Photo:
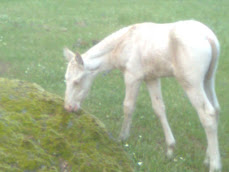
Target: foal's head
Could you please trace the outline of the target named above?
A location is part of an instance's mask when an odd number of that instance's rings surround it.
[[[71,112],[76,111],[80,109],[80,105],[83,100],[86,96],[91,84],[90,73],[85,68],[85,66],[82,58],[79,53],[74,53],[68,49],[66,47],[64,50],[64,55],[68,62],[68,64],[65,76],[66,83],[65,100],[65,109]]]

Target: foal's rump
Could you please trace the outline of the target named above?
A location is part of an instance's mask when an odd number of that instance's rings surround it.
[[[216,69],[218,56],[219,56],[219,44],[217,39],[213,32],[207,27],[201,23],[194,21],[177,22],[173,29],[171,30],[170,35],[170,43],[171,51],[173,55],[172,59],[174,67],[174,74],[177,79],[183,84],[202,84],[206,77],[210,78],[214,76],[214,73]]]

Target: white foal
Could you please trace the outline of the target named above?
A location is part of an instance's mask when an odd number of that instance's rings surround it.
[[[197,21],[181,21],[176,23],[162,24],[148,23],[136,24],[122,29],[112,34],[90,49],[85,53],[82,56],[67,49],[64,49],[64,55],[69,61],[65,77],[66,79],[65,108],[70,111],[76,111],[80,108],[80,104],[85,97],[95,76],[100,72],[111,70],[116,68],[123,71],[126,88],[126,92],[124,102],[124,120],[120,135],[120,139],[126,139],[129,135],[130,126],[140,83],[144,80],[147,85],[152,102],[152,106],[162,125],[167,146],[167,155],[172,156],[173,151],[175,144],[175,140],[166,117],[165,108],[161,92],[160,77],[174,76],[187,94],[193,106],[196,110],[207,136],[208,144],[205,161],[210,167],[210,172],[221,170],[220,154],[218,146],[217,129],[218,118],[220,107],[216,95],[214,86],[217,63],[219,56],[219,43],[215,35],[209,28]]]

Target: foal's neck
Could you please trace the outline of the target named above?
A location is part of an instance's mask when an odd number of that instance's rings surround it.
[[[109,71],[115,68],[115,64],[112,64],[111,60],[109,59],[113,57],[111,57],[111,53],[120,41],[120,40],[127,31],[128,33],[128,31],[130,27],[126,27],[119,30],[108,36],[100,42],[91,48],[84,54],[83,54],[85,62],[85,63],[90,70],[95,70],[99,73],[100,72]]]
[[[101,42],[94,46],[90,49],[84,54],[83,55],[83,59],[85,63],[87,69],[94,71],[100,73],[98,72],[103,72],[108,71],[113,69],[113,65],[111,64],[109,59],[110,55],[110,53],[113,49],[114,45],[109,44],[107,40],[106,39],[102,41]]]
[[[84,63],[87,70],[92,71],[98,73],[107,71],[112,69],[112,65],[109,64],[108,54],[110,53],[106,52],[99,52],[99,50],[94,50],[90,52],[86,52],[83,56]]]

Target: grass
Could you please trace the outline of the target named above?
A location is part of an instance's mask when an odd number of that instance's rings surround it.
[[[130,24],[147,21],[160,22],[160,23],[186,19],[196,19],[206,24],[213,29],[220,41],[221,45],[221,55],[217,74],[216,85],[217,93],[222,109],[219,127],[219,133],[220,147],[223,165],[223,171],[229,171],[229,119],[228,115],[229,111],[229,106],[228,102],[229,94],[229,80],[228,76],[229,68],[228,50],[229,46],[228,31],[229,25],[228,21],[229,15],[229,0],[216,1],[212,0],[191,1],[171,0],[165,1],[133,0],[107,1],[103,0],[93,1],[87,0],[83,1],[73,0],[57,0],[53,1],[49,0],[1,0],[0,5],[0,77],[15,78],[37,83],[47,90],[62,96],[64,95],[65,86],[63,81],[66,66],[62,54],[62,47],[67,46],[82,53],[107,35],[118,29]],[[180,86],[172,79],[163,79],[162,83],[164,99],[166,104],[169,121],[177,142],[174,160],[168,161],[165,156],[165,147],[164,136],[159,122],[153,113],[149,97],[144,84],[141,86],[136,108],[133,119],[130,138],[123,145],[136,165],[135,168],[137,172],[149,171],[164,172],[190,172],[209,171],[202,163],[204,158],[206,143],[205,135],[197,116],[194,110],[191,106]],[[83,105],[84,109],[93,114],[103,121],[114,137],[118,136],[123,118],[122,107],[122,103],[124,96],[124,87],[122,75],[119,71],[114,71],[108,74],[102,74],[97,77],[87,98]]]

